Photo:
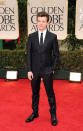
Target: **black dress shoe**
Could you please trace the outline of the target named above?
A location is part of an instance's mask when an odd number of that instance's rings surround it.
[[[51,115],[51,124],[54,126],[58,125],[57,124],[57,120],[55,116],[56,115]]]
[[[32,113],[26,120],[25,122],[30,122],[34,120],[34,118],[36,118],[40,115]]]

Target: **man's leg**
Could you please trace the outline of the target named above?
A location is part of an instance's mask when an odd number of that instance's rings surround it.
[[[26,122],[30,122],[34,120],[34,118],[37,118],[38,116],[38,112],[39,98],[40,84],[41,79],[39,78],[41,77],[34,78],[36,77],[34,77],[31,82],[32,92],[32,106],[33,112],[26,120]]]
[[[50,74],[45,76],[44,75],[43,80],[45,87],[45,89],[47,94],[50,107],[50,112],[52,120],[52,124],[55,125],[57,124],[56,115],[56,103],[55,96],[53,88],[53,80],[52,75],[54,74]]]
[[[31,82],[32,92],[32,106],[33,112],[37,114],[38,112],[39,98],[40,93],[39,95],[40,88],[40,84],[41,80],[39,76],[38,78],[33,78]]]

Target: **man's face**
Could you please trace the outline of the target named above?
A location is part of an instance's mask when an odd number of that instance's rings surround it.
[[[38,17],[37,20],[37,24],[38,28],[40,31],[44,31],[47,27],[48,23],[47,21],[47,17]]]

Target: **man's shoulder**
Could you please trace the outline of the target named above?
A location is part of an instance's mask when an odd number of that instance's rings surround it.
[[[52,37],[56,37],[57,39],[57,34],[53,33],[49,31],[48,31],[50,36]]]
[[[37,31],[32,33],[31,34],[30,32],[29,37],[31,37],[31,38],[36,36],[37,35]]]

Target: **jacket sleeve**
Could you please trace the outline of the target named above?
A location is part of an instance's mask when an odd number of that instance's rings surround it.
[[[28,72],[31,71],[31,38],[29,34],[28,40],[26,44],[28,45],[26,45],[27,55],[27,68]]]
[[[53,46],[53,61],[52,70],[56,70],[57,64],[58,64],[59,54],[59,50],[58,43],[57,36],[56,34],[54,39]]]

